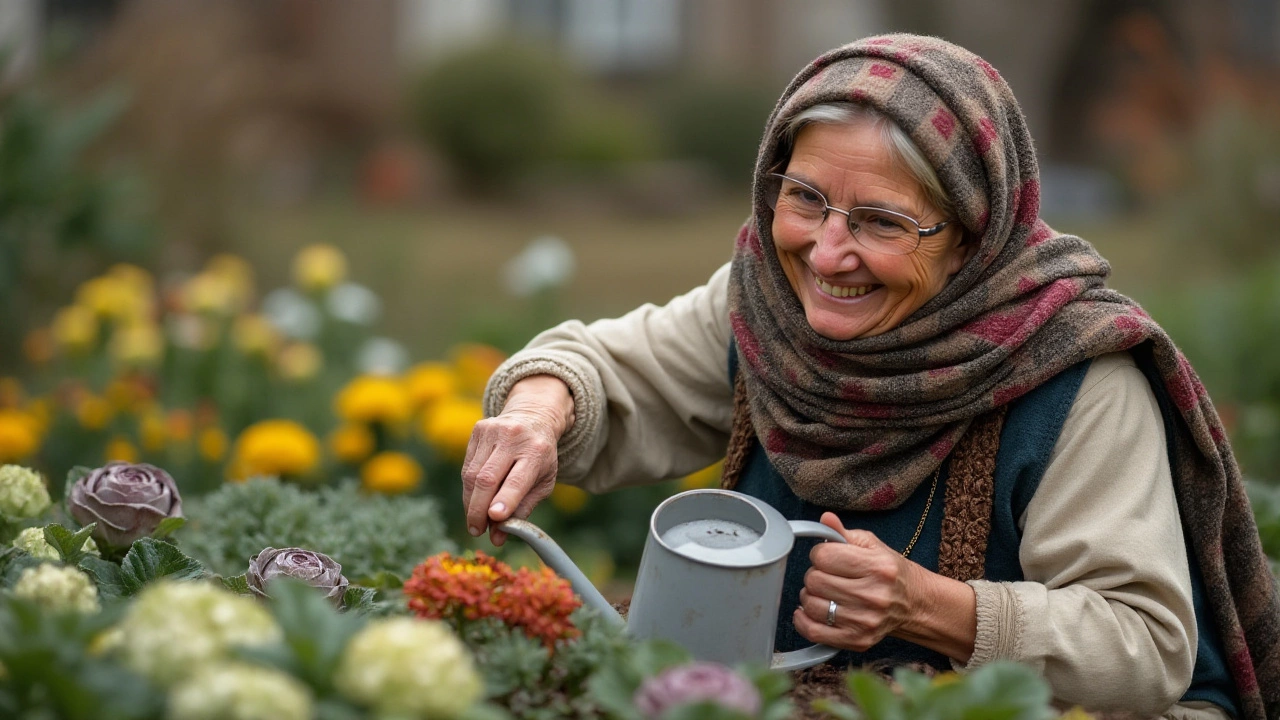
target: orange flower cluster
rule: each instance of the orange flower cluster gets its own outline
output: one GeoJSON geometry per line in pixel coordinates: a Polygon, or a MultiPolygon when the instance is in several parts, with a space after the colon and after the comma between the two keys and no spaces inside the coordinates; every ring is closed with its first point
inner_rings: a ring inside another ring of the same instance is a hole
{"type": "Polygon", "coordinates": [[[551,650],[556,640],[576,637],[578,633],[568,616],[581,605],[568,582],[558,577],[547,567],[535,572],[524,567],[517,571],[481,551],[476,551],[473,558],[462,558],[443,553],[431,557],[415,568],[411,578],[404,584],[404,593],[409,599],[409,608],[422,618],[452,620],[474,620],[487,617],[497,618],[509,626],[521,628],[528,636],[541,640],[551,650]]]}

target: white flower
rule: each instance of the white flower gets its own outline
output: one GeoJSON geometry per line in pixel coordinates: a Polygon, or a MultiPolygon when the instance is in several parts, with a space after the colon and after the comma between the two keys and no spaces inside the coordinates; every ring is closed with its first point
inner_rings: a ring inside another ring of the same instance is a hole
{"type": "Polygon", "coordinates": [[[360,325],[372,325],[381,313],[381,301],[373,291],[363,285],[347,282],[334,287],[327,295],[326,302],[329,313],[339,320],[360,325]]]}
{"type": "Polygon", "coordinates": [[[444,719],[457,717],[481,697],[482,684],[464,645],[443,623],[400,617],[372,622],[352,639],[346,649],[334,678],[335,686],[348,698],[374,708],[383,715],[417,718],[444,719]]]}
{"type": "Polygon", "coordinates": [[[293,339],[308,340],[313,339],[318,334],[321,324],[321,316],[314,304],[300,293],[288,288],[279,288],[269,293],[264,299],[262,305],[263,314],[274,327],[283,334],[293,339]]]}
{"type": "Polygon", "coordinates": [[[203,582],[178,582],[161,580],[143,589],[130,607],[120,626],[123,639],[122,649],[126,663],[137,672],[163,685],[168,685],[187,676],[206,663],[227,658],[231,647],[265,645],[277,640],[282,633],[268,611],[256,601],[203,582]]]}
{"type": "Polygon", "coordinates": [[[45,609],[57,612],[68,612],[93,613],[99,610],[97,587],[85,573],[74,567],[65,567],[47,563],[23,570],[12,591],[14,596],[34,603],[45,609]]]}
{"type": "Polygon", "coordinates": [[[362,344],[356,356],[356,367],[360,373],[365,374],[387,376],[395,376],[401,374],[407,366],[409,361],[409,354],[401,344],[389,338],[381,337],[373,337],[362,344]]]}
{"type": "Polygon", "coordinates": [[[188,679],[175,686],[169,694],[168,717],[174,720],[309,720],[312,716],[312,699],[309,690],[293,677],[277,670],[242,663],[225,662],[210,664],[199,669],[188,679]]]}
{"type": "Polygon", "coordinates": [[[17,465],[2,465],[0,469],[0,514],[15,519],[31,518],[40,515],[50,506],[51,500],[42,477],[34,471],[17,465]]]}
{"type": "Polygon", "coordinates": [[[552,236],[541,236],[533,240],[516,256],[504,266],[504,275],[507,289],[516,296],[523,297],[532,295],[542,290],[561,286],[572,277],[576,264],[575,256],[570,246],[559,238],[552,236]]]}
{"type": "MultiPolygon", "coordinates": [[[[13,541],[12,545],[17,548],[36,558],[43,560],[58,561],[60,557],[58,551],[45,539],[44,528],[37,527],[23,529],[13,541]]],[[[100,552],[92,537],[86,539],[82,547],[85,552],[100,557],[100,552]]]]}

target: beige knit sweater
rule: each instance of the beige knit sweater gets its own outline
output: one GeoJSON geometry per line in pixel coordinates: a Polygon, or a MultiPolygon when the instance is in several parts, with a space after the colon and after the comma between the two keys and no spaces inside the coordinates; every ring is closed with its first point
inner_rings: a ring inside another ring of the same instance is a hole
{"type": "MultiPolygon", "coordinates": [[[[1148,716],[1206,719],[1227,717],[1215,706],[1196,702],[1171,707],[1190,683],[1196,644],[1188,562],[1168,464],[1163,423],[1151,388],[1127,352],[1097,358],[1086,374],[1037,491],[1020,522],[1023,533],[1020,556],[1025,582],[971,581],[977,597],[977,641],[966,670],[1000,658],[1021,661],[1044,673],[1059,704],[1098,710],[1122,709],[1148,716]]],[[[549,373],[565,381],[574,395],[576,423],[560,442],[560,481],[595,492],[682,476],[723,458],[730,428],[732,400],[727,364],[731,335],[727,304],[728,264],[704,285],[661,306],[645,305],[623,317],[586,324],[572,320],[545,332],[499,368],[486,391],[485,410],[491,417],[501,411],[510,387],[522,377],[549,373]]]]}

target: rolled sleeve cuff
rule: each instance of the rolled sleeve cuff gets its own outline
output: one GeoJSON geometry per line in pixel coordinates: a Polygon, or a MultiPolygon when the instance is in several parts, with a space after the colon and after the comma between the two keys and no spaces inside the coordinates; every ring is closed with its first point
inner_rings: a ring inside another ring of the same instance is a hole
{"type": "Polygon", "coordinates": [[[601,436],[605,431],[604,390],[598,375],[588,361],[575,354],[551,350],[540,350],[518,353],[499,366],[488,382],[483,399],[485,417],[497,416],[504,408],[511,388],[522,379],[536,375],[551,375],[563,381],[569,388],[574,401],[574,424],[558,441],[558,461],[562,469],[574,466],[585,449],[595,444],[593,440],[601,436]]]}
{"type": "Polygon", "coordinates": [[[967,583],[975,590],[977,626],[973,653],[967,663],[951,662],[954,670],[966,672],[1000,659],[1019,660],[1021,656],[1021,630],[1024,620],[1024,608],[1020,597],[1011,584],[979,580],[972,580],[967,583]]]}

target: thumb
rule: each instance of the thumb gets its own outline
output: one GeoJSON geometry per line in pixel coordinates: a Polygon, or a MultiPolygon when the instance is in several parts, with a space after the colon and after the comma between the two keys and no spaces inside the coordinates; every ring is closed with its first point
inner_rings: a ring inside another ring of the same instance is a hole
{"type": "Polygon", "coordinates": [[[865,547],[873,547],[877,544],[877,540],[873,534],[867,531],[858,529],[846,529],[836,514],[828,511],[823,513],[820,520],[822,524],[840,533],[850,545],[865,547]]]}

